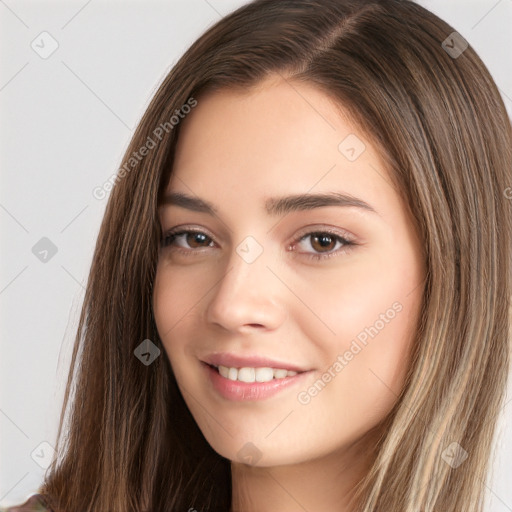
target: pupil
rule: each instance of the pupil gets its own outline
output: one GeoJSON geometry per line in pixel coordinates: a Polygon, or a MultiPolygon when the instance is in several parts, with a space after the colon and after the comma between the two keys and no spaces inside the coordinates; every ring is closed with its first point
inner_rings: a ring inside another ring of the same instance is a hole
{"type": "Polygon", "coordinates": [[[314,242],[320,242],[320,247],[323,249],[330,249],[333,242],[333,238],[332,236],[327,234],[320,235],[322,236],[316,235],[314,237],[314,242]]]}
{"type": "Polygon", "coordinates": [[[201,242],[205,242],[207,238],[206,235],[199,233],[194,233],[189,235],[189,239],[192,238],[192,243],[189,242],[191,241],[187,241],[191,247],[197,246],[201,246],[201,242]]]}

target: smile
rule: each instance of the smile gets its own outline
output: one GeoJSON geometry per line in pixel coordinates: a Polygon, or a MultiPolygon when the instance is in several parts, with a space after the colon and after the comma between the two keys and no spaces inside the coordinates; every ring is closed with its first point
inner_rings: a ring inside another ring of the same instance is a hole
{"type": "Polygon", "coordinates": [[[221,396],[225,399],[232,401],[256,401],[268,399],[283,391],[296,385],[303,385],[304,378],[312,371],[296,372],[296,371],[266,367],[260,367],[256,368],[246,367],[238,368],[234,367],[216,366],[202,362],[201,364],[206,371],[210,386],[221,396]]]}
{"type": "Polygon", "coordinates": [[[213,365],[218,371],[221,376],[230,380],[249,383],[260,382],[268,382],[274,379],[281,379],[297,375],[298,372],[284,369],[276,369],[268,367],[261,367],[255,368],[247,367],[239,368],[222,366],[222,365],[217,366],[213,365]]]}

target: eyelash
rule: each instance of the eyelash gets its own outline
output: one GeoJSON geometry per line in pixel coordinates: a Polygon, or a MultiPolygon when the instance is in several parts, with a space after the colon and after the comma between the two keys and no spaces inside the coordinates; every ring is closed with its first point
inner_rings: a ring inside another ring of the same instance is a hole
{"type": "MultiPolygon", "coordinates": [[[[293,248],[298,243],[314,235],[322,235],[326,234],[332,236],[336,242],[342,242],[342,247],[327,253],[305,253],[307,258],[315,260],[321,260],[347,253],[354,247],[358,245],[353,241],[335,232],[328,229],[310,231],[302,234],[289,245],[289,248],[293,248]]],[[[191,229],[173,228],[165,233],[162,238],[160,244],[162,249],[168,247],[175,241],[177,237],[194,233],[198,233],[204,235],[213,243],[213,239],[204,232],[199,230],[191,229]]],[[[187,256],[194,256],[200,250],[177,248],[178,251],[187,256]]],[[[203,247],[203,249],[208,247],[203,247]]]]}

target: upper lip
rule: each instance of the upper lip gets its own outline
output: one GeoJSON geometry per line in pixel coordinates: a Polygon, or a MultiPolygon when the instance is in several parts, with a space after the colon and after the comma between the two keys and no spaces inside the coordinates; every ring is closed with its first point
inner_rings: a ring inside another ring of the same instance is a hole
{"type": "Polygon", "coordinates": [[[241,356],[236,354],[228,353],[217,353],[207,356],[202,361],[210,365],[240,368],[247,367],[251,368],[268,367],[276,369],[285,369],[289,371],[304,372],[309,370],[297,365],[260,356],[254,355],[241,356]]]}

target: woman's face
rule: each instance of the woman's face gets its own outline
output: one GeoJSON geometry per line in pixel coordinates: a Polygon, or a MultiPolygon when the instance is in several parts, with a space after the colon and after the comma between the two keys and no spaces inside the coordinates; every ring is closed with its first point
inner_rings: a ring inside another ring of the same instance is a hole
{"type": "Polygon", "coordinates": [[[157,328],[183,397],[206,439],[218,453],[229,459],[260,466],[292,464],[328,455],[348,447],[384,419],[396,401],[403,385],[423,292],[424,264],[421,245],[410,217],[378,155],[363,132],[343,118],[329,98],[313,86],[274,79],[263,82],[252,92],[223,91],[206,94],[182,124],[171,178],[167,188],[168,199],[159,212],[163,233],[174,230],[160,250],[153,300],[157,328]]]}

